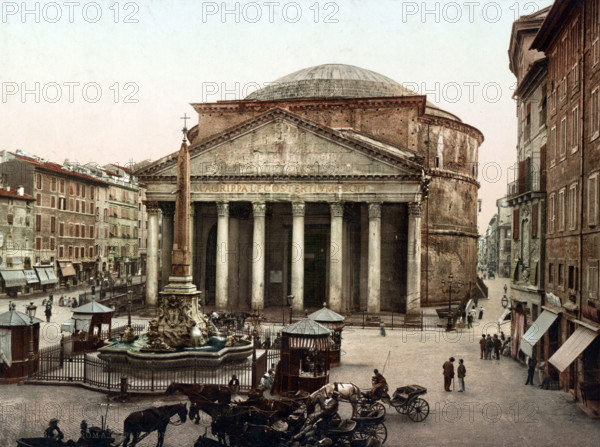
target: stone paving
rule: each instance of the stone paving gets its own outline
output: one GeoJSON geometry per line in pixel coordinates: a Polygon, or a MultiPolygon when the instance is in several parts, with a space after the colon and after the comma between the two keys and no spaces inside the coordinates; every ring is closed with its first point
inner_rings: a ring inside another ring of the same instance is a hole
{"type": "MultiPolygon", "coordinates": [[[[500,304],[504,279],[487,281],[490,288],[490,299],[481,301],[485,309],[484,318],[476,321],[474,330],[461,329],[447,333],[442,330],[423,331],[408,329],[387,330],[387,337],[382,337],[377,329],[348,328],[344,329],[342,366],[331,370],[331,381],[352,382],[364,389],[369,389],[373,367],[384,372],[391,389],[408,384],[420,384],[429,390],[423,397],[429,402],[431,413],[424,422],[417,423],[389,408],[385,423],[388,430],[387,446],[415,445],[424,446],[468,445],[485,446],[501,446],[506,445],[537,446],[594,445],[600,434],[600,421],[587,418],[579,409],[571,396],[561,391],[542,390],[537,386],[525,386],[526,366],[506,357],[499,360],[480,360],[478,340],[482,332],[496,333],[497,319],[503,310],[500,304]],[[441,364],[451,356],[464,359],[467,372],[465,393],[444,392],[441,364]]],[[[100,425],[108,401],[108,426],[116,432],[122,432],[122,421],[131,411],[165,403],[184,401],[180,396],[135,398],[126,403],[110,401],[105,395],[76,387],[0,385],[0,446],[16,445],[15,438],[40,436],[51,417],[58,417],[67,438],[77,439],[81,420],[85,418],[89,425],[100,425]]],[[[192,446],[196,438],[204,432],[209,422],[205,417],[198,426],[188,422],[180,427],[168,426],[165,446],[192,446]]],[[[138,445],[143,446],[156,446],[156,435],[151,435],[138,445]]],[[[348,413],[350,408],[342,404],[342,413],[348,413]]],[[[506,323],[503,330],[508,334],[510,323],[506,323]]]]}

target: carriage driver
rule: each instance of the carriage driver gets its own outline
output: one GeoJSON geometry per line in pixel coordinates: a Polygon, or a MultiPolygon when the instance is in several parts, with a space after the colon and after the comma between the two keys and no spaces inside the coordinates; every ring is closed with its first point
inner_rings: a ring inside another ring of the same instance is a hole
{"type": "Polygon", "coordinates": [[[61,441],[64,437],[64,435],[60,429],[57,424],[58,424],[59,420],[57,419],[52,419],[49,421],[49,425],[48,427],[45,431],[43,436],[47,439],[51,439],[57,441],[61,441]]]}
{"type": "Polygon", "coordinates": [[[374,369],[374,375],[372,378],[372,386],[371,390],[367,394],[371,399],[375,400],[379,399],[384,395],[387,390],[387,382],[383,375],[379,373],[378,369],[374,369]]]}

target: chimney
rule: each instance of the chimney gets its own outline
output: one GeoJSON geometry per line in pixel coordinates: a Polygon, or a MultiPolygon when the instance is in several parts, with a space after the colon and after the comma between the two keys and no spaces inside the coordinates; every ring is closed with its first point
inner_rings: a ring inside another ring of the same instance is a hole
{"type": "Polygon", "coordinates": [[[20,196],[23,196],[24,194],[24,187],[21,185],[20,184],[17,190],[17,194],[20,196]]]}

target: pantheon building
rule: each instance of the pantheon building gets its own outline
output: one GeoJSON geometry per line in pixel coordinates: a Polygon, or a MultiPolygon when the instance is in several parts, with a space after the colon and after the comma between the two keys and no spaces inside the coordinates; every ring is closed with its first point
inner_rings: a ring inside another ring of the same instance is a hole
{"type": "MultiPolygon", "coordinates": [[[[449,300],[442,283],[451,274],[464,285],[452,297],[461,300],[476,277],[477,249],[478,150],[484,138],[480,131],[386,76],[356,66],[329,64],[304,69],[283,77],[243,99],[191,104],[199,118],[188,134],[191,163],[191,244],[193,281],[207,303],[219,309],[251,309],[286,305],[288,295],[293,295],[292,306],[297,311],[321,306],[325,301],[334,311],[395,311],[417,318],[421,306],[446,305],[449,300]]],[[[173,217],[177,170],[177,150],[137,171],[140,181],[147,186],[147,208],[149,213],[147,297],[151,305],[155,299],[159,282],[168,283],[173,235],[173,217]],[[158,254],[158,231],[162,231],[162,251],[158,254]],[[162,212],[162,228],[158,230],[158,214],[162,212]]]]}

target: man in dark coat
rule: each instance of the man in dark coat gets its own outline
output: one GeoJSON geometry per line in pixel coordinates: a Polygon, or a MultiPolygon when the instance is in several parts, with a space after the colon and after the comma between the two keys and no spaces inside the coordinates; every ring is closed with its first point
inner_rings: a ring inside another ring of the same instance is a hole
{"type": "Polygon", "coordinates": [[[494,334],[493,339],[494,353],[496,357],[497,360],[500,360],[500,349],[502,345],[502,343],[500,339],[498,338],[497,334],[494,334]]]}
{"type": "Polygon", "coordinates": [[[487,335],[486,344],[486,357],[488,360],[492,360],[493,353],[494,343],[492,339],[490,334],[487,335]]]}
{"type": "Polygon", "coordinates": [[[445,391],[451,392],[450,391],[450,385],[452,380],[454,376],[454,369],[453,362],[455,361],[454,357],[450,357],[450,359],[443,364],[444,385],[445,391]]]}
{"type": "Polygon", "coordinates": [[[486,339],[485,334],[482,334],[482,337],[479,342],[480,346],[480,359],[482,359],[486,358],[486,339]]]}
{"type": "Polygon", "coordinates": [[[45,314],[47,322],[50,322],[50,320],[52,313],[52,305],[48,303],[47,305],[46,303],[45,314]]]}
{"type": "Polygon", "coordinates": [[[535,356],[530,356],[527,363],[528,365],[528,374],[527,379],[525,385],[529,385],[527,384],[534,385],[533,380],[535,369],[537,362],[535,356]]]}
{"type": "Polygon", "coordinates": [[[387,386],[387,382],[383,375],[376,369],[374,369],[374,376],[372,376],[372,389],[367,393],[371,399],[376,400],[381,398],[387,390],[386,391],[387,386]]]}

